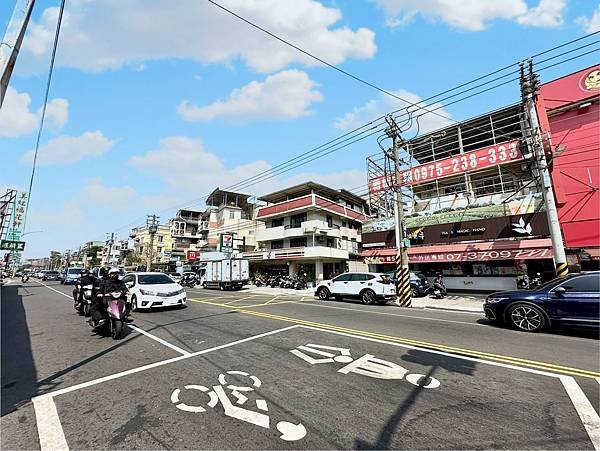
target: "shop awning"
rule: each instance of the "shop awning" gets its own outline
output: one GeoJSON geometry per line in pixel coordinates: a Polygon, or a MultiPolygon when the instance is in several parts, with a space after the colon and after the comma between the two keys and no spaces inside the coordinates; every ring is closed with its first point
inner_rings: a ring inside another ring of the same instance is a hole
{"type": "Polygon", "coordinates": [[[584,251],[588,256],[589,254],[589,259],[596,260],[600,260],[600,248],[585,248],[584,251]]]}
{"type": "MultiPolygon", "coordinates": [[[[529,240],[514,240],[468,243],[445,244],[429,246],[420,246],[409,248],[409,263],[488,261],[493,260],[514,260],[545,259],[553,257],[550,239],[531,239],[529,240]]],[[[360,255],[365,263],[394,263],[396,248],[384,248],[382,249],[371,249],[363,251],[360,255]]]]}

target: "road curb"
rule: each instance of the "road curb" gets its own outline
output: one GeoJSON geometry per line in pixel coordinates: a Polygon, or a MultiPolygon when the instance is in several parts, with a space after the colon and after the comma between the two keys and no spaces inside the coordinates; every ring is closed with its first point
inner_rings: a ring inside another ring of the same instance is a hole
{"type": "Polygon", "coordinates": [[[479,313],[484,314],[484,311],[482,310],[465,309],[448,307],[427,306],[424,307],[424,309],[431,309],[435,310],[452,311],[464,312],[473,313],[479,313]]]}

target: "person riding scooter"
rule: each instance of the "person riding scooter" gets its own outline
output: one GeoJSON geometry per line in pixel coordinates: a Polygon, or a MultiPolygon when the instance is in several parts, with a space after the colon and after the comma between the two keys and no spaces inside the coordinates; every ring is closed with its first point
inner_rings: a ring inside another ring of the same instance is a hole
{"type": "MultiPolygon", "coordinates": [[[[127,287],[123,281],[119,280],[119,271],[116,267],[104,272],[103,277],[99,282],[99,296],[95,297],[94,301],[90,309],[91,315],[90,324],[94,327],[102,326],[106,321],[106,307],[104,303],[104,297],[111,292],[120,291],[127,291],[127,287]]],[[[126,302],[128,306],[127,315],[131,309],[130,303],[126,302]]]]}

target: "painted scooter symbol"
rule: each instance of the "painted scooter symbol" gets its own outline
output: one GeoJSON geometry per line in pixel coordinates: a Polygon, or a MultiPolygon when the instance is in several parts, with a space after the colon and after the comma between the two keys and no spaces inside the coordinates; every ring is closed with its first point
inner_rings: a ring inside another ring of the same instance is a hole
{"type": "MultiPolygon", "coordinates": [[[[229,371],[224,374],[220,374],[218,378],[219,385],[212,386],[212,390],[204,386],[198,385],[186,385],[183,389],[200,391],[209,395],[208,407],[213,408],[220,402],[223,407],[225,415],[270,430],[270,418],[267,414],[239,407],[239,405],[243,405],[250,399],[243,393],[249,393],[260,387],[262,383],[259,378],[242,371],[229,371]],[[251,385],[239,385],[229,384],[226,379],[226,375],[249,377],[251,385]],[[235,404],[231,401],[230,396],[235,397],[235,404]]],[[[286,441],[296,441],[302,439],[307,433],[306,428],[301,423],[297,424],[285,421],[281,421],[276,424],[277,430],[281,433],[280,438],[286,441]]],[[[207,412],[203,406],[188,405],[180,401],[181,390],[177,388],[171,393],[171,400],[176,408],[186,412],[199,413],[207,412]]],[[[267,402],[263,399],[257,399],[255,403],[258,410],[268,412],[267,402]]]]}

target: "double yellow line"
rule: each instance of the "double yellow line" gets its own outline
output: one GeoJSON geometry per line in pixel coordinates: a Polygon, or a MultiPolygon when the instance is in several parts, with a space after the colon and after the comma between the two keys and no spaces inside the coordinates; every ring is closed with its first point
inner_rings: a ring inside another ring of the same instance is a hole
{"type": "MultiPolygon", "coordinates": [[[[190,301],[238,310],[241,313],[248,315],[276,320],[328,330],[347,333],[359,336],[383,340],[395,343],[403,344],[465,356],[525,367],[555,373],[596,379],[600,379],[600,372],[547,363],[538,361],[462,348],[382,334],[323,323],[308,321],[296,318],[249,310],[245,310],[246,307],[239,307],[232,305],[225,305],[198,299],[187,299],[190,301]]],[[[270,304],[260,304],[252,307],[270,304]]]]}

